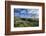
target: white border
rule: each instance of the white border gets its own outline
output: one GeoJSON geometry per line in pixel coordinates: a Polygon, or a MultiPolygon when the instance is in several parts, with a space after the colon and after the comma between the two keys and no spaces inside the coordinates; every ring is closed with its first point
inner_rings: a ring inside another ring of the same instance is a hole
{"type": "Polygon", "coordinates": [[[18,5],[11,5],[11,31],[22,31],[33,30],[42,30],[42,7],[40,6],[24,6],[20,5],[22,6],[18,5]],[[20,8],[31,9],[39,9],[39,27],[14,27],[14,8],[20,8]]]}

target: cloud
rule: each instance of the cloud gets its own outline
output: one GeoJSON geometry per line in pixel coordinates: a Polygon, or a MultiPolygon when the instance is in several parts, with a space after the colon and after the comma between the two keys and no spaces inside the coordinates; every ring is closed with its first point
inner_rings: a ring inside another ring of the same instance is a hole
{"type": "Polygon", "coordinates": [[[35,14],[35,15],[37,18],[39,14],[38,10],[34,9],[15,9],[16,11],[15,12],[15,16],[18,16],[22,18],[30,18],[33,17],[31,16],[35,14]]]}

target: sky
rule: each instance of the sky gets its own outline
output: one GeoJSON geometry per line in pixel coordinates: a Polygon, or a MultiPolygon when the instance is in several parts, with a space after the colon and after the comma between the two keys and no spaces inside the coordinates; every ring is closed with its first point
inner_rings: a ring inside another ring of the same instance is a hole
{"type": "Polygon", "coordinates": [[[14,8],[14,16],[22,18],[32,18],[32,16],[35,16],[37,19],[39,16],[39,9],[30,9],[18,8],[14,8]]]}

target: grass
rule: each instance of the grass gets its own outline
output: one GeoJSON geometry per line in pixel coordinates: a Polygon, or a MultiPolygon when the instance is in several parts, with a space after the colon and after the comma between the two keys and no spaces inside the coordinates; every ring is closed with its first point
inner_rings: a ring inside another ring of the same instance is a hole
{"type": "Polygon", "coordinates": [[[31,18],[16,18],[16,17],[14,17],[14,27],[36,27],[36,26],[39,26],[39,20],[38,19],[35,19],[35,20],[31,19],[31,18]],[[19,22],[19,21],[22,21],[22,22],[19,22]],[[18,21],[17,23],[16,21],[18,21]],[[24,22],[23,22],[24,21],[24,22]]]}

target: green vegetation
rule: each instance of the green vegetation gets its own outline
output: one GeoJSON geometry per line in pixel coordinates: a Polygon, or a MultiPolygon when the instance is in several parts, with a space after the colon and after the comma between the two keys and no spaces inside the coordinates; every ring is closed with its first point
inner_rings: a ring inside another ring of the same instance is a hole
{"type": "Polygon", "coordinates": [[[39,26],[39,20],[38,19],[26,18],[20,18],[14,17],[14,27],[34,27],[39,26]]]}

